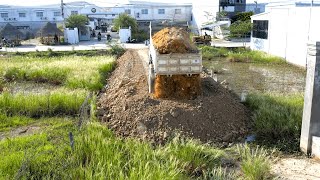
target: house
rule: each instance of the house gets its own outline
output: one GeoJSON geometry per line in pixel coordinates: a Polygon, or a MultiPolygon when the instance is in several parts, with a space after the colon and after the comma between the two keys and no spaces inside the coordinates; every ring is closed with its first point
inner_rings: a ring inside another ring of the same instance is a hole
{"type": "Polygon", "coordinates": [[[167,3],[157,2],[137,1],[129,0],[127,4],[121,5],[125,10],[125,12],[135,18],[138,22],[163,21],[165,20],[179,22],[186,22],[191,21],[192,9],[192,4],[188,3],[167,3]]]}
{"type": "Polygon", "coordinates": [[[309,41],[320,41],[320,24],[318,20],[320,16],[320,3],[310,3],[310,1],[303,2],[270,3],[266,7],[266,12],[254,15],[250,18],[253,24],[253,31],[252,31],[250,47],[254,50],[258,50],[266,52],[270,54],[282,57],[290,63],[300,66],[305,67],[307,66],[307,45],[309,41]]]}

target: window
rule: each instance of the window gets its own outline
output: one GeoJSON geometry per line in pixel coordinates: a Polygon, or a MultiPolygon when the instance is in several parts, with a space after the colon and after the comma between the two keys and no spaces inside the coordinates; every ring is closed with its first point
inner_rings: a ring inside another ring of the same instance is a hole
{"type": "Polygon", "coordinates": [[[36,17],[43,17],[43,12],[36,12],[36,17]]]}
{"type": "Polygon", "coordinates": [[[148,14],[148,9],[142,9],[141,12],[141,14],[148,14]]]}
{"type": "Polygon", "coordinates": [[[113,18],[115,15],[116,14],[112,14],[113,18]]]}
{"type": "Polygon", "coordinates": [[[125,13],[127,14],[131,14],[131,9],[125,9],[125,13]]]}
{"type": "Polygon", "coordinates": [[[268,21],[266,20],[253,20],[253,30],[252,37],[257,38],[264,39],[268,39],[268,21]]]}
{"type": "Polygon", "coordinates": [[[61,12],[54,12],[54,16],[61,16],[61,12]]]}
{"type": "Polygon", "coordinates": [[[7,18],[8,17],[8,13],[1,13],[1,18],[7,18]]]}
{"type": "Polygon", "coordinates": [[[71,15],[78,15],[78,11],[71,11],[71,15]]]}
{"type": "Polygon", "coordinates": [[[175,9],[175,14],[181,14],[181,9],[175,9]]]}
{"type": "Polygon", "coordinates": [[[19,13],[19,17],[26,17],[26,13],[19,13]]]}
{"type": "Polygon", "coordinates": [[[165,14],[165,9],[158,9],[158,14],[165,14]]]}

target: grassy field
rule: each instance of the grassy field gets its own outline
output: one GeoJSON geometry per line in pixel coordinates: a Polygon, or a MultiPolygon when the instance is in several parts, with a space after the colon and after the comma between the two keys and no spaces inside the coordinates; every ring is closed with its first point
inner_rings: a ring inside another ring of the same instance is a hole
{"type": "Polygon", "coordinates": [[[247,99],[246,103],[248,107],[252,109],[253,113],[253,119],[254,123],[255,131],[258,137],[258,143],[271,147],[275,147],[280,150],[287,153],[295,152],[299,152],[299,142],[301,129],[303,108],[303,94],[277,94],[273,93],[269,94],[263,94],[250,94],[247,99]]]}
{"type": "Polygon", "coordinates": [[[124,139],[116,136],[104,125],[97,121],[95,113],[96,97],[87,98],[90,91],[96,92],[102,88],[105,83],[105,77],[113,70],[115,57],[107,55],[99,55],[91,57],[72,54],[61,54],[50,57],[44,55],[51,52],[45,52],[38,56],[31,54],[17,54],[1,60],[0,70],[2,74],[2,83],[3,91],[0,96],[0,179],[247,179],[252,180],[269,178],[270,161],[269,156],[264,149],[241,145],[227,149],[221,149],[208,144],[204,144],[198,141],[177,136],[164,145],[153,145],[148,142],[128,138],[124,139]],[[12,93],[5,88],[8,82],[12,83],[17,82],[29,82],[51,84],[58,87],[48,93],[42,93],[26,92],[12,93]],[[89,116],[84,118],[80,113],[89,113],[87,109],[91,110],[89,116]],[[79,111],[86,106],[87,110],[79,111]],[[35,129],[30,133],[28,129],[35,129]],[[88,100],[87,105],[82,104],[88,100]]]}
{"type": "Polygon", "coordinates": [[[226,49],[228,48],[220,48],[208,46],[200,46],[199,48],[201,49],[204,61],[205,60],[214,60],[222,57],[227,59],[228,61],[233,62],[240,62],[261,63],[269,63],[284,64],[286,63],[285,59],[275,56],[269,55],[266,53],[259,51],[253,51],[248,49],[240,48],[226,49]]]}
{"type": "Polygon", "coordinates": [[[114,67],[114,65],[112,56],[97,56],[93,57],[71,56],[58,57],[44,58],[36,57],[32,58],[26,58],[22,56],[16,56],[2,60],[1,61],[0,68],[0,72],[4,76],[1,78],[7,81],[32,81],[38,83],[48,83],[56,85],[62,85],[66,87],[74,89],[77,88],[84,88],[90,90],[98,90],[102,88],[104,83],[107,72],[111,71],[114,67]]]}

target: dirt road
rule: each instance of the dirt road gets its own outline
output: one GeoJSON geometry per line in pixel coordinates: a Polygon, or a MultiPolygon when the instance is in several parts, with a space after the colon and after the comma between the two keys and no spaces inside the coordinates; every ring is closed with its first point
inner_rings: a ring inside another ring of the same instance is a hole
{"type": "Polygon", "coordinates": [[[102,122],[104,122],[118,135],[126,137],[131,136],[150,140],[154,142],[161,143],[175,134],[175,132],[179,132],[190,137],[199,139],[205,142],[230,142],[236,140],[242,140],[248,131],[250,117],[245,106],[238,102],[231,93],[216,83],[210,78],[202,76],[202,95],[192,100],[166,99],[155,99],[148,91],[146,72],[143,64],[147,61],[147,50],[128,50],[123,56],[118,59],[117,67],[108,81],[108,87],[99,99],[98,108],[98,114],[102,122]]]}

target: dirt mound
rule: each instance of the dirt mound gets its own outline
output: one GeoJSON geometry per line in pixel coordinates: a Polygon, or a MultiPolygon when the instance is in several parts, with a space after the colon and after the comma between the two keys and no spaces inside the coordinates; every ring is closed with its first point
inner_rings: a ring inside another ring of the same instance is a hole
{"type": "Polygon", "coordinates": [[[201,86],[200,82],[201,80],[200,75],[193,75],[189,77],[190,76],[184,75],[172,75],[174,76],[157,75],[155,81],[155,93],[154,97],[157,98],[176,98],[189,99],[193,99],[199,95],[201,91],[201,86]]]}
{"type": "Polygon", "coordinates": [[[226,90],[216,83],[210,78],[202,77],[201,86],[202,92],[196,99],[190,100],[155,99],[152,95],[148,93],[147,79],[145,73],[140,57],[136,51],[130,50],[118,59],[118,66],[108,81],[108,87],[105,92],[101,94],[98,104],[98,117],[104,122],[118,135],[126,137],[137,137],[147,139],[157,143],[163,143],[177,130],[188,136],[199,139],[205,142],[209,141],[218,142],[228,142],[240,139],[248,132],[249,117],[246,107],[240,103],[226,90]]]}
{"type": "Polygon", "coordinates": [[[191,42],[188,32],[182,28],[179,28],[173,27],[171,28],[165,28],[153,35],[152,39],[153,43],[153,44],[160,54],[179,53],[197,52],[198,50],[195,45],[191,42]]]}

